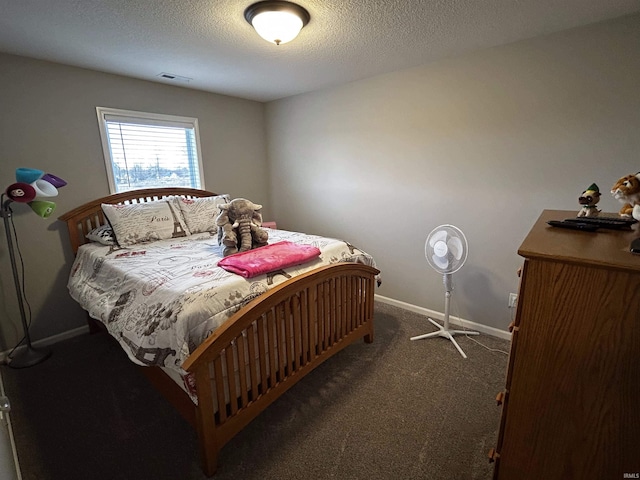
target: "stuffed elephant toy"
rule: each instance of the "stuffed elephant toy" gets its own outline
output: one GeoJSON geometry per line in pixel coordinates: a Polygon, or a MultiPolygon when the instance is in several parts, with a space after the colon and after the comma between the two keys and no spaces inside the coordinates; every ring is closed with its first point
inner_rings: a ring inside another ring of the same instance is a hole
{"type": "Polygon", "coordinates": [[[223,253],[225,257],[234,253],[246,251],[255,248],[267,245],[268,236],[268,232],[261,228],[262,222],[262,216],[260,212],[262,205],[256,204],[244,198],[237,198],[228,203],[219,205],[220,212],[216,219],[216,224],[219,228],[218,239],[218,243],[225,246],[223,253]]]}

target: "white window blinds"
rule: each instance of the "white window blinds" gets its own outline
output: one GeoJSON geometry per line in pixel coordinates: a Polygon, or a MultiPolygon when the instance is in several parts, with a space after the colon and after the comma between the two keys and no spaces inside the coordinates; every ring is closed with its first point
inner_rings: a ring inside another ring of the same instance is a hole
{"type": "Polygon", "coordinates": [[[97,107],[98,117],[111,193],[143,188],[160,187],[181,187],[204,188],[203,182],[197,119],[193,118],[110,109],[97,107]]]}

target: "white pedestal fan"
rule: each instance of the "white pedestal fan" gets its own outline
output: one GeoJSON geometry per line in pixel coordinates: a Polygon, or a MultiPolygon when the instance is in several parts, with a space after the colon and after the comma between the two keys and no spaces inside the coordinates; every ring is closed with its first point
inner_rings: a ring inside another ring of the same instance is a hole
{"type": "Polygon", "coordinates": [[[443,275],[443,281],[445,289],[445,300],[444,325],[442,326],[432,319],[428,318],[431,323],[439,329],[437,331],[412,337],[411,340],[417,340],[438,337],[448,338],[452,342],[463,358],[468,358],[454,338],[455,334],[470,335],[479,335],[479,332],[462,330],[451,330],[449,321],[451,293],[453,289],[452,284],[452,274],[460,269],[466,261],[468,250],[467,240],[462,231],[453,225],[442,225],[437,227],[429,234],[425,243],[425,256],[431,267],[443,275]]]}

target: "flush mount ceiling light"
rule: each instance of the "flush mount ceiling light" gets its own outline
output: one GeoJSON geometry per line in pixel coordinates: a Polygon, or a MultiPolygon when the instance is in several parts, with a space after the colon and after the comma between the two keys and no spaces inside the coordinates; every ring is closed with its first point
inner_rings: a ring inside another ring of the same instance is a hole
{"type": "Polygon", "coordinates": [[[279,45],[291,41],[298,35],[300,31],[310,20],[310,16],[307,10],[297,4],[286,1],[266,0],[251,5],[244,11],[244,16],[248,23],[250,23],[261,37],[268,41],[279,45]]]}

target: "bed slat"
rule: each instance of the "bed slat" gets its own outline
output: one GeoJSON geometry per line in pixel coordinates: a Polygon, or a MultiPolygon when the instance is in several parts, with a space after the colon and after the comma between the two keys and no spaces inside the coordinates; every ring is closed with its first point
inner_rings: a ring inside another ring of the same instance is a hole
{"type": "Polygon", "coordinates": [[[249,401],[248,390],[250,383],[248,382],[246,370],[245,366],[255,362],[249,360],[249,358],[245,356],[245,343],[247,340],[247,335],[242,335],[236,344],[238,348],[238,361],[239,383],[238,387],[241,393],[240,398],[241,401],[240,408],[245,408],[249,401]]]}
{"type": "Polygon", "coordinates": [[[300,367],[302,358],[301,333],[301,304],[300,297],[305,293],[301,291],[300,296],[293,297],[293,302],[294,302],[292,318],[293,328],[292,359],[292,367],[295,372],[300,367]]]}
{"type": "Polygon", "coordinates": [[[269,363],[269,383],[268,381],[269,388],[275,387],[276,383],[277,368],[276,366],[278,362],[276,349],[274,347],[278,344],[276,343],[277,333],[277,328],[274,319],[274,315],[273,308],[266,313],[267,317],[267,336],[268,342],[267,347],[269,363]],[[269,346],[273,346],[270,349],[269,346]]]}
{"type": "MultiPolygon", "coordinates": [[[[267,330],[265,315],[261,315],[257,321],[258,335],[259,357],[261,359],[266,359],[266,347],[267,343],[266,334],[266,328],[267,330]]],[[[265,394],[267,390],[268,386],[267,377],[267,363],[264,361],[260,361],[260,371],[261,377],[260,386],[260,394],[265,394]]]]}

